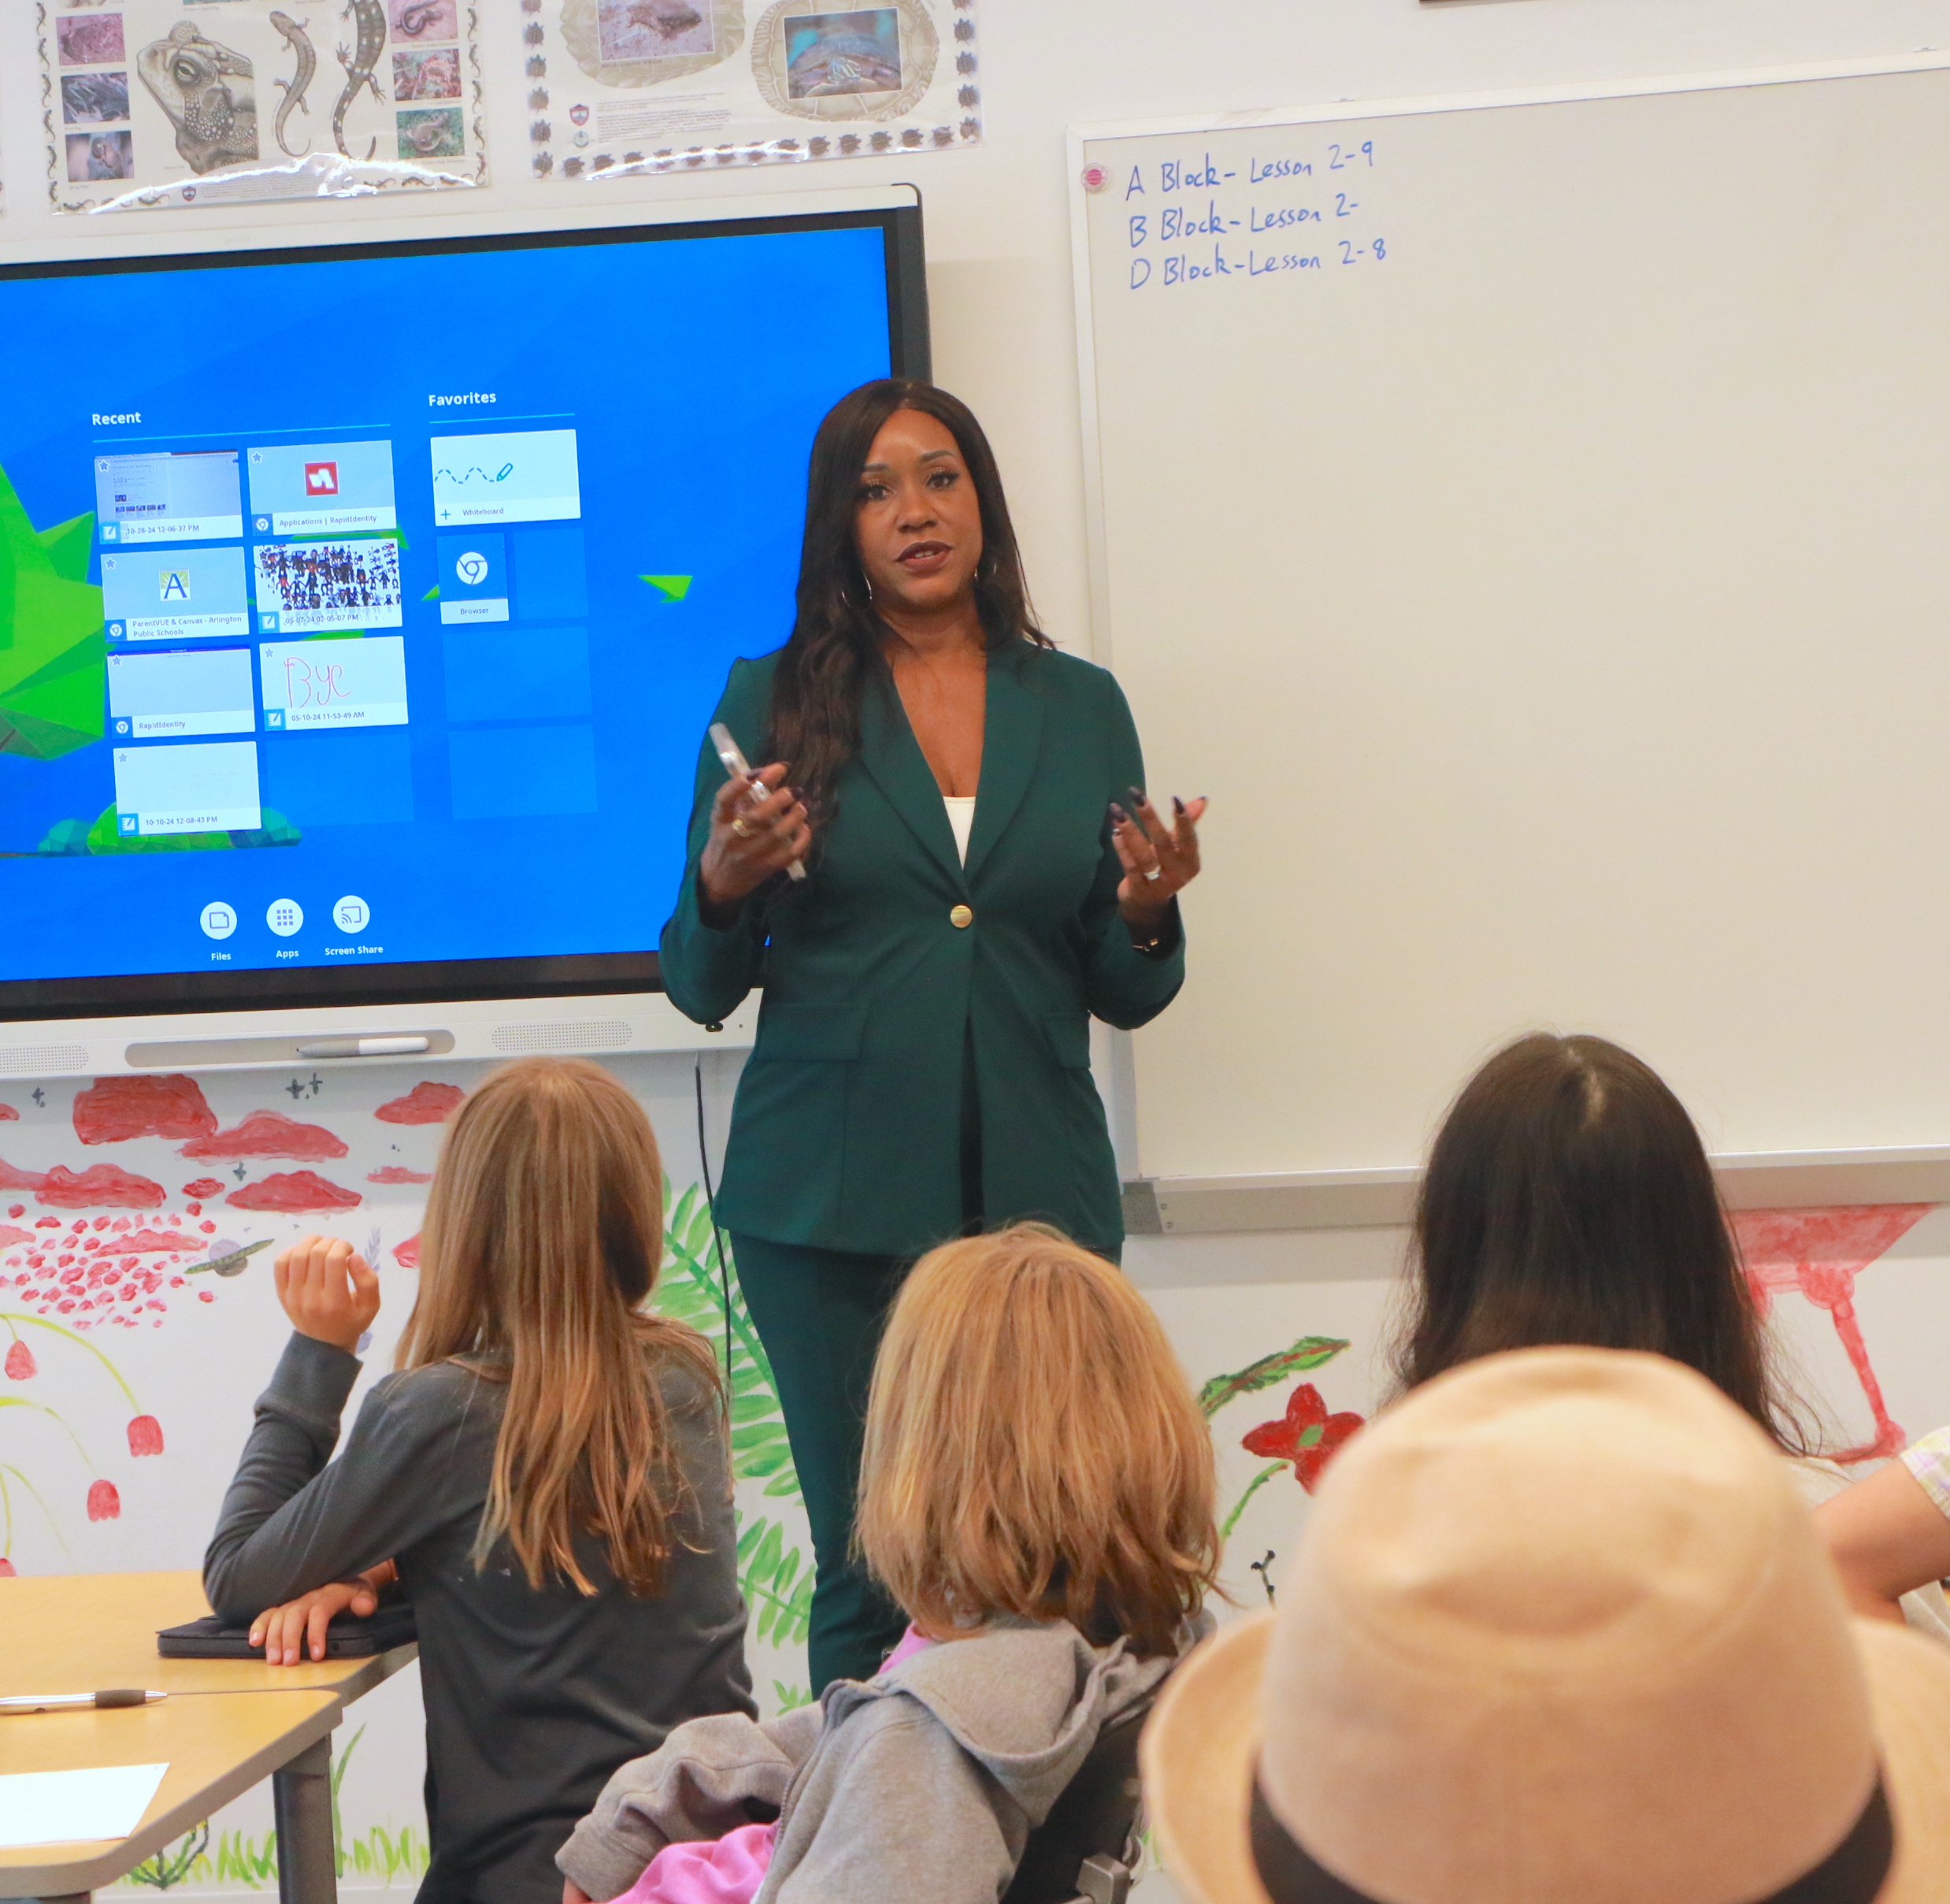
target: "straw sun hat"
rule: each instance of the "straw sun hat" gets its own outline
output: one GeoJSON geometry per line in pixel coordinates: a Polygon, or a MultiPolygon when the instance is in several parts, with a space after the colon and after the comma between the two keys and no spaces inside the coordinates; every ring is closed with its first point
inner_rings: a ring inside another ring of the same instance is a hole
{"type": "Polygon", "coordinates": [[[1889,1624],[1853,1620],[1781,1457],[1753,1424],[1700,1375],[1651,1355],[1546,1348],[1499,1356],[1451,1371],[1392,1408],[1347,1447],[1326,1477],[1284,1581],[1279,1609],[1230,1624],[1173,1675],[1143,1740],[1144,1768],[1160,1852],[1178,1887],[1198,1904],[1907,1904],[1950,1899],[1950,1650],[1889,1624]]]}

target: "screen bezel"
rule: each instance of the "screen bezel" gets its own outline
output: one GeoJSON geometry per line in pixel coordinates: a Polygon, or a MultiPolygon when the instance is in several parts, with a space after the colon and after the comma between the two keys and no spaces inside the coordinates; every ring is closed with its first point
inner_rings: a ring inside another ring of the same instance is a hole
{"type": "MultiPolygon", "coordinates": [[[[343,968],[254,969],[0,981],[0,1023],[336,1006],[361,1008],[466,1000],[554,998],[662,990],[654,948],[606,953],[421,962],[343,968]]],[[[336,244],[105,258],[66,258],[0,265],[0,284],[23,279],[320,263],[398,256],[428,257],[487,251],[518,251],[836,229],[880,228],[885,247],[891,374],[926,379],[932,374],[921,208],[916,203],[865,209],[336,244]]]]}

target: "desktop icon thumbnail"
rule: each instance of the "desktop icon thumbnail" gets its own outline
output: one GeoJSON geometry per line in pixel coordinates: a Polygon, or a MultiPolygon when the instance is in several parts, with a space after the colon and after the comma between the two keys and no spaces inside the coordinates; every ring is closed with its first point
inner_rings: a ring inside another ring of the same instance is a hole
{"type": "Polygon", "coordinates": [[[203,452],[131,452],[102,455],[95,458],[98,537],[103,544],[128,544],[173,540],[219,540],[239,537],[243,531],[237,451],[233,450],[203,452]]]}
{"type": "Polygon", "coordinates": [[[250,447],[246,453],[253,530],[258,535],[289,536],[391,531],[397,527],[391,440],[250,447]]]}
{"type": "Polygon", "coordinates": [[[106,630],[109,643],[191,640],[247,635],[251,629],[244,554],[240,547],[183,548],[102,554],[101,573],[106,630]]]}
{"type": "Polygon", "coordinates": [[[484,523],[574,520],[581,514],[576,431],[565,429],[433,437],[431,444],[436,521],[443,528],[484,523]]]}
{"type": "Polygon", "coordinates": [[[443,623],[502,622],[510,618],[505,536],[498,532],[475,532],[463,535],[440,535],[436,540],[440,573],[440,618],[443,623]]]}
{"type": "Polygon", "coordinates": [[[398,544],[387,536],[365,539],[259,545],[253,550],[258,632],[267,634],[312,633],[402,627],[403,618],[398,544]]]}

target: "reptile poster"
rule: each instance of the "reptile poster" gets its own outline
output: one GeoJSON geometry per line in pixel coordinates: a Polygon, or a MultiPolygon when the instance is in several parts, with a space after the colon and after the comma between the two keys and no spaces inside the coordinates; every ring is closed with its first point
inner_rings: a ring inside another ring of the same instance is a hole
{"type": "Polygon", "coordinates": [[[840,9],[810,0],[521,0],[509,50],[520,58],[526,91],[530,169],[540,179],[588,180],[637,173],[952,148],[981,135],[974,0],[886,0],[884,4],[840,9]]]}
{"type": "Polygon", "coordinates": [[[463,186],[484,182],[476,0],[37,0],[50,198],[57,212],[88,212],[239,200],[360,195],[392,187],[463,186]]]}

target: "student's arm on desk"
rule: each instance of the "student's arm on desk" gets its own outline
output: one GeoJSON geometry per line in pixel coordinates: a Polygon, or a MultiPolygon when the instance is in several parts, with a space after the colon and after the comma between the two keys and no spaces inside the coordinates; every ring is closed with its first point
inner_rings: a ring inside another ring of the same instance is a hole
{"type": "MultiPolygon", "coordinates": [[[[385,1564],[434,1527],[475,1505],[439,1498],[428,1479],[445,1470],[428,1458],[452,1437],[453,1412],[424,1380],[402,1393],[403,1376],[387,1377],[367,1397],[343,1457],[331,1463],[345,1403],[361,1368],[351,1349],[378,1311],[377,1282],[369,1268],[341,1241],[308,1237],[277,1260],[278,1293],[295,1327],[269,1386],[256,1404],[256,1419],[205,1559],[205,1591],[221,1617],[253,1621],[276,1608],[280,1641],[295,1638],[287,1603],[322,1591],[327,1602],[354,1593],[353,1576],[385,1564]]],[[[298,1624],[309,1625],[313,1607],[307,1603],[298,1624]]]]}
{"type": "Polygon", "coordinates": [[[307,1653],[313,1661],[324,1659],[328,1624],[339,1613],[349,1611],[355,1618],[368,1618],[377,1610],[380,1590],[399,1579],[396,1564],[388,1560],[348,1579],[334,1581],[258,1615],[252,1623],[249,1642],[264,1646],[266,1663],[276,1666],[302,1664],[307,1653]]]}

